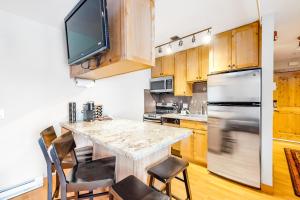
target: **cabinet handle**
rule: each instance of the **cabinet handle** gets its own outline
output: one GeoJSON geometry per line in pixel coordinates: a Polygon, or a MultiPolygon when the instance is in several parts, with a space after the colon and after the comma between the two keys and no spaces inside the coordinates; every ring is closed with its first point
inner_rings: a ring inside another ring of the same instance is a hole
{"type": "Polygon", "coordinates": [[[234,67],[235,67],[235,64],[231,65],[234,67]]]}

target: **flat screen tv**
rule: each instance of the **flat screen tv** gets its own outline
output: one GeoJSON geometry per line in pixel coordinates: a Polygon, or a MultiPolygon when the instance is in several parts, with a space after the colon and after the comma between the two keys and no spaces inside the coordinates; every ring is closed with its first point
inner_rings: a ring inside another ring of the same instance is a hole
{"type": "Polygon", "coordinates": [[[96,55],[106,51],[109,47],[109,40],[108,25],[106,4],[106,0],[81,0],[72,10],[65,18],[65,26],[67,43],[68,57],[68,62],[70,65],[82,63],[89,58],[96,55]]]}

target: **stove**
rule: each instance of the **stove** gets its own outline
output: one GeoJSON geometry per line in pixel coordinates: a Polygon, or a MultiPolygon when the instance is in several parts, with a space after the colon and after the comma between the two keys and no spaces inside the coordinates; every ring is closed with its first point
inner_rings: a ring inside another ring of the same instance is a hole
{"type": "Polygon", "coordinates": [[[176,103],[157,103],[156,106],[156,112],[154,113],[145,113],[143,117],[144,122],[145,121],[157,123],[161,123],[161,116],[164,114],[175,113],[179,112],[177,111],[178,107],[176,103]]]}

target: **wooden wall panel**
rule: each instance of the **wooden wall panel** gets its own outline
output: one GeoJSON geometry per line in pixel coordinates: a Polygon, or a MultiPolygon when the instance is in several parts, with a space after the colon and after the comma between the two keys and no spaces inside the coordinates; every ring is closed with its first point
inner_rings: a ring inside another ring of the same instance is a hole
{"type": "Polygon", "coordinates": [[[283,73],[276,73],[274,77],[274,81],[276,82],[277,88],[274,92],[273,95],[274,100],[277,101],[277,107],[274,112],[274,128],[273,126],[274,132],[274,138],[286,139],[289,140],[300,141],[300,72],[287,72],[283,73]]]}

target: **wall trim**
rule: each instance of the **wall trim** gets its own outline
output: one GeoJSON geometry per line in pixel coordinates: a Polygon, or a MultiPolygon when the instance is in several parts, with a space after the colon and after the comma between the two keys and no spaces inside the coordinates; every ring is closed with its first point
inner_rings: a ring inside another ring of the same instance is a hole
{"type": "Polygon", "coordinates": [[[5,199],[10,199],[14,197],[18,196],[22,194],[38,188],[43,186],[43,176],[41,176],[24,182],[11,187],[6,188],[2,190],[0,190],[0,199],[7,200],[5,199]]]}

